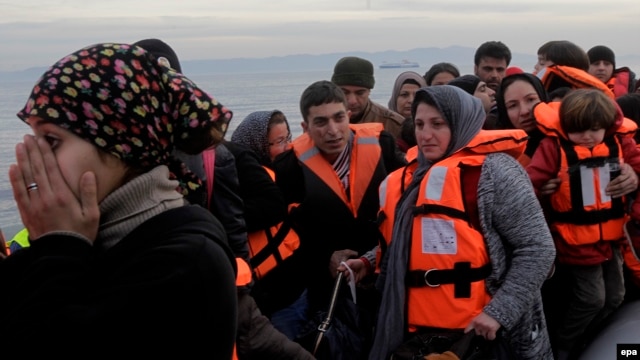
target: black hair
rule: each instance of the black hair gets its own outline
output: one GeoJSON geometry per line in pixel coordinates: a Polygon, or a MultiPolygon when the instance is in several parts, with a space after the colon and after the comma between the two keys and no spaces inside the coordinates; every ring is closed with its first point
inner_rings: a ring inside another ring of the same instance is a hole
{"type": "Polygon", "coordinates": [[[452,74],[454,78],[460,77],[460,73],[456,66],[450,63],[444,62],[440,62],[442,63],[437,63],[431,66],[431,67],[423,76],[427,85],[427,86],[431,86],[432,82],[436,75],[440,73],[445,72],[452,74]]]}
{"type": "Polygon", "coordinates": [[[317,106],[330,103],[343,103],[347,108],[347,101],[345,95],[338,85],[330,81],[322,80],[309,85],[303,92],[300,99],[300,110],[304,121],[306,122],[309,114],[309,109],[313,106],[317,106]]]}
{"type": "Polygon", "coordinates": [[[512,83],[518,80],[526,81],[532,85],[536,91],[541,101],[547,103],[549,99],[547,92],[544,88],[540,79],[534,75],[529,73],[521,73],[517,74],[514,74],[504,77],[498,90],[495,95],[498,118],[496,122],[496,129],[512,129],[513,127],[508,115],[504,97],[504,93],[512,83]]]}
{"type": "Polygon", "coordinates": [[[503,43],[499,41],[489,41],[480,45],[477,49],[474,56],[474,64],[478,66],[482,58],[488,57],[493,58],[506,60],[507,67],[510,64],[512,57],[510,49],[503,43]]]}
{"type": "Polygon", "coordinates": [[[550,61],[555,65],[568,66],[580,69],[588,72],[590,64],[589,58],[586,52],[580,47],[574,43],[566,40],[559,41],[554,41],[548,48],[545,56],[546,60],[550,61]]]}

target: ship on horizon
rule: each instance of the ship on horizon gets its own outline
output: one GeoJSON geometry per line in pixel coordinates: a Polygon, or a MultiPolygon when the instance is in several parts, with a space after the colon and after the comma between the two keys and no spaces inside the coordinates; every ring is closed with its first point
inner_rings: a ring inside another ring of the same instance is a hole
{"type": "Polygon", "coordinates": [[[384,62],[378,66],[382,69],[387,68],[415,68],[419,67],[419,63],[411,61],[405,59],[400,62],[390,62],[382,61],[384,62]]]}

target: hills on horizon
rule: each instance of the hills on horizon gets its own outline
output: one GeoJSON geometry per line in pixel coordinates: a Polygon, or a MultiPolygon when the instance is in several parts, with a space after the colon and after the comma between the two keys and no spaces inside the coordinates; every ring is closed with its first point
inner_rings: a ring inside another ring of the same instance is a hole
{"type": "MultiPolygon", "coordinates": [[[[439,62],[450,62],[457,66],[462,74],[468,73],[468,69],[472,69],[475,48],[456,46],[451,46],[444,48],[431,47],[425,48],[417,48],[403,51],[391,50],[376,52],[365,52],[361,51],[333,53],[314,55],[306,54],[290,55],[255,58],[212,59],[202,60],[181,60],[181,65],[185,74],[194,75],[203,75],[224,73],[251,73],[332,70],[334,65],[343,56],[357,56],[370,60],[376,69],[384,62],[397,62],[407,60],[419,63],[421,68],[428,68],[432,65],[439,62]]],[[[36,80],[48,67],[33,67],[20,71],[4,72],[0,71],[0,81],[36,80]]],[[[511,66],[517,66],[526,71],[531,71],[537,60],[536,54],[512,53],[511,66]]],[[[640,71],[640,56],[636,55],[617,56],[616,61],[617,66],[628,66],[633,71],[640,71]]]]}
{"type": "MultiPolygon", "coordinates": [[[[475,49],[470,47],[453,46],[444,48],[431,47],[427,48],[417,48],[405,51],[391,50],[376,52],[365,52],[361,51],[349,52],[340,52],[314,55],[304,54],[265,57],[261,58],[242,58],[195,60],[181,60],[181,65],[184,73],[195,76],[202,75],[225,73],[295,72],[301,71],[332,70],[335,63],[344,56],[357,56],[367,59],[373,63],[376,69],[384,62],[398,62],[405,59],[419,63],[421,68],[427,68],[438,62],[449,62],[454,64],[464,73],[463,69],[472,68],[475,49]]],[[[4,72],[0,71],[0,80],[10,81],[31,80],[37,79],[48,67],[34,67],[19,71],[4,72]]],[[[513,53],[512,65],[532,68],[536,60],[536,56],[513,53]]]]}

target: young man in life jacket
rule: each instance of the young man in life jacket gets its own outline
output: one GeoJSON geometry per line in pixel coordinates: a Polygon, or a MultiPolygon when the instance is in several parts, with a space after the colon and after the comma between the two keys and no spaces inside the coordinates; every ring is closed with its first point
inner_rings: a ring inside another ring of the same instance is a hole
{"type": "Polygon", "coordinates": [[[609,48],[603,45],[599,45],[591,48],[587,53],[590,63],[588,72],[606,84],[608,88],[612,90],[616,98],[634,91],[636,81],[634,73],[627,67],[616,68],[615,53],[609,48]]]}
{"type": "MultiPolygon", "coordinates": [[[[279,155],[273,163],[276,181],[289,204],[298,203],[298,207],[291,211],[292,223],[300,238],[299,254],[304,258],[304,268],[290,275],[290,281],[305,283],[307,291],[305,296],[309,306],[309,313],[299,322],[305,322],[308,315],[327,308],[339,264],[348,258],[361,255],[376,245],[380,236],[376,222],[378,207],[378,186],[388,173],[406,164],[403,153],[398,150],[393,136],[384,130],[381,123],[350,124],[350,113],[345,95],[338,85],[328,81],[318,81],[307,87],[301,95],[300,104],[304,133],[293,141],[290,149],[279,155]]],[[[358,304],[367,301],[358,296],[358,304]]]]}
{"type": "Polygon", "coordinates": [[[578,354],[582,344],[590,338],[605,318],[619,306],[624,298],[624,286],[622,268],[621,244],[624,236],[623,226],[628,217],[624,197],[612,195],[607,186],[609,182],[620,175],[620,164],[627,163],[636,173],[640,171],[640,150],[636,148],[633,136],[637,127],[631,120],[624,118],[618,106],[610,97],[595,89],[572,90],[560,103],[538,104],[534,110],[539,129],[547,135],[541,142],[527,169],[535,189],[539,191],[542,185],[554,178],[560,178],[560,183],[556,191],[540,199],[548,205],[547,217],[557,250],[557,272],[567,276],[568,300],[558,300],[565,302],[566,310],[555,331],[555,345],[558,359],[574,359],[578,354]]]}

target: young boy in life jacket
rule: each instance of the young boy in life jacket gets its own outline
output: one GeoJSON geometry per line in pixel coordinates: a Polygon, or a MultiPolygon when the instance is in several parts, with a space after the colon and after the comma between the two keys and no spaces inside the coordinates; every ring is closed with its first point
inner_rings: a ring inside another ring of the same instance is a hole
{"type": "MultiPolygon", "coordinates": [[[[577,353],[584,342],[607,316],[620,305],[624,298],[624,286],[622,266],[621,245],[624,238],[623,226],[628,217],[626,199],[621,196],[616,197],[607,187],[610,181],[619,176],[621,166],[630,165],[636,173],[640,171],[640,151],[636,148],[633,136],[637,127],[631,120],[624,118],[620,109],[614,101],[600,90],[592,89],[571,90],[561,102],[542,103],[535,107],[534,112],[539,129],[547,135],[541,142],[526,170],[537,192],[549,179],[560,178],[560,183],[555,192],[547,196],[541,195],[541,202],[546,205],[547,220],[555,242],[557,254],[557,269],[567,276],[567,287],[571,292],[568,298],[567,309],[555,330],[557,359],[569,358],[577,353]]],[[[640,204],[635,204],[633,214],[640,214],[640,204]]]]}

